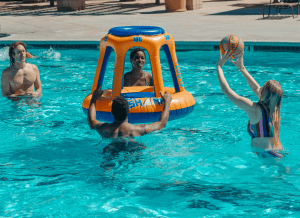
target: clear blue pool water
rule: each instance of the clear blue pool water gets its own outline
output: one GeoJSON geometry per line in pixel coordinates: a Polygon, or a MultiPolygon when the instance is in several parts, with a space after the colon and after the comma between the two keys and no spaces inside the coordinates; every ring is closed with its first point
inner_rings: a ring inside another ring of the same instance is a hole
{"type": "MultiPolygon", "coordinates": [[[[101,150],[111,142],[103,139],[94,131],[90,130],[81,108],[82,99],[90,92],[98,59],[99,51],[89,50],[75,50],[30,49],[38,58],[27,60],[38,66],[43,86],[43,96],[39,99],[14,102],[5,98],[0,98],[0,154],[0,217],[300,217],[300,211],[300,165],[299,161],[300,121],[300,60],[297,53],[272,53],[262,52],[246,53],[244,57],[248,70],[261,85],[270,78],[280,81],[284,90],[284,96],[282,105],[281,140],[288,154],[284,159],[273,161],[259,159],[250,149],[250,138],[246,132],[247,116],[223,95],[218,84],[215,68],[219,53],[214,51],[177,52],[185,88],[195,96],[196,104],[193,113],[182,119],[169,122],[163,130],[135,139],[147,148],[137,151],[123,151],[117,154],[103,154],[101,150]]],[[[233,89],[240,94],[257,101],[243,77],[229,62],[224,68],[226,78],[233,89]]],[[[0,72],[9,65],[8,48],[0,48],[0,72]]],[[[162,69],[167,70],[168,65],[164,56],[162,69]]],[[[112,69],[114,64],[111,56],[108,68],[112,69]]],[[[145,69],[150,70],[149,62],[145,69]]],[[[110,80],[106,77],[108,88],[110,80]]],[[[125,66],[130,71],[130,64],[125,66]]]]}

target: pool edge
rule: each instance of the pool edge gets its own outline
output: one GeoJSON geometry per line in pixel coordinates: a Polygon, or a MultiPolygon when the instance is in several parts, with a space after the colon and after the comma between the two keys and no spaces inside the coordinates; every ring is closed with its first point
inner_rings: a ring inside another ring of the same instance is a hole
{"type": "MultiPolygon", "coordinates": [[[[50,48],[50,47],[62,49],[95,49],[99,50],[100,45],[100,41],[93,41],[95,40],[85,41],[72,40],[58,41],[53,40],[51,41],[41,41],[27,40],[23,40],[29,48],[50,48]]],[[[300,52],[300,42],[275,42],[253,41],[245,41],[245,51],[265,51],[288,52],[300,52]]],[[[210,51],[219,50],[220,41],[176,41],[175,43],[177,51],[210,51]]],[[[0,40],[0,46],[8,46],[17,40],[0,40]]]]}

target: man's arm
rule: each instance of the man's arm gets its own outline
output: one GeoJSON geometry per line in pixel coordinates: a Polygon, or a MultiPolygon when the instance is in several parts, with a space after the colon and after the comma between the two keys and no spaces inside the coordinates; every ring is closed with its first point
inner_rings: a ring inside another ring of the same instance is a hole
{"type": "Polygon", "coordinates": [[[34,65],[34,69],[36,73],[36,79],[34,83],[35,88],[35,92],[34,95],[40,95],[42,92],[42,86],[40,78],[39,70],[38,70],[37,66],[34,65]]]}
{"type": "Polygon", "coordinates": [[[100,123],[97,119],[96,121],[96,101],[102,96],[103,92],[100,88],[94,91],[91,99],[90,104],[88,111],[88,123],[91,129],[95,129],[99,127],[103,124],[105,123],[101,122],[100,123]]]}
{"type": "Polygon", "coordinates": [[[148,134],[148,133],[159,130],[165,127],[167,123],[169,116],[169,111],[172,98],[171,94],[170,94],[167,90],[163,96],[161,92],[160,93],[162,98],[164,102],[164,107],[160,117],[160,120],[157,122],[151,124],[145,125],[137,125],[135,129],[136,132],[140,135],[148,134]]]}
{"type": "Polygon", "coordinates": [[[5,69],[2,73],[1,78],[1,88],[2,96],[5,97],[9,97],[10,93],[10,85],[9,81],[8,74],[5,69]]]}
{"type": "Polygon", "coordinates": [[[10,92],[11,86],[10,88],[9,74],[5,69],[2,73],[1,78],[1,88],[2,96],[5,97],[15,97],[19,95],[17,94],[11,94],[11,90],[10,92]]]}

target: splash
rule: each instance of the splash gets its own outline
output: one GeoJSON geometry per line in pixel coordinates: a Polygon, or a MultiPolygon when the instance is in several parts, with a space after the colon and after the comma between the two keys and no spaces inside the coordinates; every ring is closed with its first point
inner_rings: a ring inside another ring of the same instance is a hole
{"type": "Polygon", "coordinates": [[[41,52],[39,56],[44,59],[54,59],[59,60],[61,56],[61,53],[60,53],[56,51],[51,47],[50,48],[50,49],[46,51],[43,51],[42,54],[41,52]]]}
{"type": "Polygon", "coordinates": [[[8,47],[1,48],[0,51],[0,61],[5,61],[9,60],[9,47],[7,46],[8,47]]]}

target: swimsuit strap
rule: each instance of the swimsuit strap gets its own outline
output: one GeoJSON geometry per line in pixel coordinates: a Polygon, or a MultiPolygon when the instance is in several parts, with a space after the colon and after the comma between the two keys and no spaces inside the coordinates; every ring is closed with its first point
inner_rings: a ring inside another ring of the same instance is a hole
{"type": "MultiPolygon", "coordinates": [[[[149,86],[148,82],[147,84],[147,79],[145,71],[143,74],[145,78],[145,86],[149,86]]],[[[128,75],[129,79],[128,78],[129,82],[128,86],[130,86],[130,77],[131,71],[128,75]]]]}
{"type": "Polygon", "coordinates": [[[145,82],[145,86],[149,86],[147,82],[146,75],[144,71],[145,82]]]}
{"type": "MultiPolygon", "coordinates": [[[[145,78],[145,86],[149,86],[149,83],[148,85],[147,80],[145,72],[143,74],[145,78]]],[[[129,73],[129,85],[127,86],[130,86],[130,77],[131,73],[129,73]]]]}
{"type": "Polygon", "coordinates": [[[261,117],[259,122],[255,124],[250,124],[250,120],[248,123],[248,128],[247,128],[249,133],[252,138],[271,137],[273,137],[273,131],[272,120],[268,112],[263,106],[261,103],[257,103],[257,104],[261,109],[261,117]]]}

